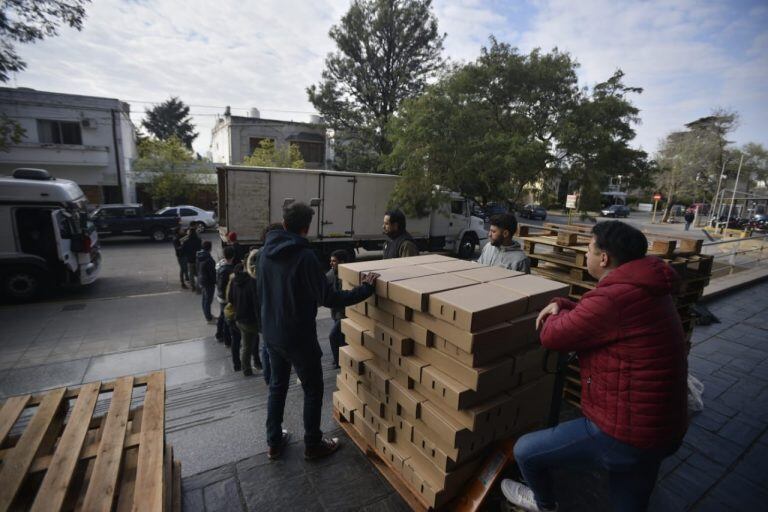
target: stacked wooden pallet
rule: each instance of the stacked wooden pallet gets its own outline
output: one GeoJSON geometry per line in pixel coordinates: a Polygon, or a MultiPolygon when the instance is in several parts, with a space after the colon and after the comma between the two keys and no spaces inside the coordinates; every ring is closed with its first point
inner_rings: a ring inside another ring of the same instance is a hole
{"type": "MultiPolygon", "coordinates": [[[[546,223],[541,226],[520,225],[517,235],[530,259],[533,273],[568,284],[570,297],[576,300],[597,285],[596,280],[587,272],[586,255],[591,237],[592,226],[580,224],[568,225],[546,223]]],[[[701,297],[711,278],[713,262],[713,256],[701,254],[703,241],[699,239],[676,237],[650,231],[645,231],[649,244],[648,254],[657,256],[667,262],[680,276],[680,286],[673,294],[683,325],[689,350],[694,326],[691,308],[701,297]]],[[[573,363],[567,371],[563,398],[578,404],[580,393],[577,363],[573,363]]]]}
{"type": "Polygon", "coordinates": [[[114,381],[89,383],[75,388],[60,388],[37,394],[11,397],[4,402],[0,413],[0,511],[13,510],[53,511],[66,510],[168,511],[181,509],[181,465],[173,456],[173,448],[164,442],[165,378],[163,371],[140,377],[123,377],[114,381]],[[105,415],[94,415],[95,411],[103,408],[105,401],[110,402],[105,415]],[[132,398],[140,404],[132,408],[132,398]]]}
{"type": "Polygon", "coordinates": [[[424,508],[441,507],[458,494],[476,471],[490,444],[542,425],[550,409],[555,378],[545,370],[546,353],[537,341],[534,323],[538,311],[555,296],[565,295],[567,287],[546,279],[437,255],[428,256],[341,265],[338,272],[347,290],[360,282],[361,274],[372,270],[380,274],[374,297],[349,309],[341,327],[349,345],[340,349],[340,369],[333,401],[343,426],[370,453],[376,453],[386,465],[399,490],[408,490],[424,508]]]}

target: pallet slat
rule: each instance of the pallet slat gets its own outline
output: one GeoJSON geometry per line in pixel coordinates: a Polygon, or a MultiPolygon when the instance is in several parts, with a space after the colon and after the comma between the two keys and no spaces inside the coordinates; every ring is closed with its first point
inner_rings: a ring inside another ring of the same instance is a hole
{"type": "Polygon", "coordinates": [[[0,447],[4,443],[13,426],[31,399],[31,395],[24,395],[9,398],[3,405],[2,409],[0,409],[0,447]]]}
{"type": "Polygon", "coordinates": [[[136,487],[142,491],[138,496],[134,496],[132,511],[141,512],[148,510],[161,510],[163,503],[163,492],[164,484],[163,465],[164,443],[164,416],[165,382],[164,373],[152,374],[147,384],[147,390],[145,399],[137,466],[136,487]]]}

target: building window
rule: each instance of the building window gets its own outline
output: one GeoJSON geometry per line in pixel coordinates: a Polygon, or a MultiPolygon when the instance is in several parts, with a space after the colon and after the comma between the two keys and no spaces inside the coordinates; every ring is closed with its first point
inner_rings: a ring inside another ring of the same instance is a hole
{"type": "Polygon", "coordinates": [[[324,143],[296,141],[291,143],[297,145],[303,160],[308,163],[323,163],[325,159],[324,156],[324,143]]]}
{"type": "Polygon", "coordinates": [[[273,139],[262,138],[258,137],[253,137],[249,138],[249,151],[248,156],[252,156],[255,150],[259,148],[262,141],[265,140],[269,140],[274,142],[273,139]]]}
{"type": "Polygon", "coordinates": [[[81,145],[82,141],[81,127],[79,122],[44,120],[38,120],[37,125],[39,138],[39,142],[43,143],[81,145]]]}

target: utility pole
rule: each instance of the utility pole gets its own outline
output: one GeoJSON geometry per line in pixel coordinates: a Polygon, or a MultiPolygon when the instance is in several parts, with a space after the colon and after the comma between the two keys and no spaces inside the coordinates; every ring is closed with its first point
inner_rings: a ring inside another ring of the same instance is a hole
{"type": "Polygon", "coordinates": [[[738,166],[736,181],[734,187],[730,206],[728,216],[726,220],[726,229],[730,220],[734,204],[737,189],[740,176],[740,173],[743,161],[743,154],[740,159],[739,168],[738,166]]]}
{"type": "Polygon", "coordinates": [[[714,203],[712,206],[710,217],[710,225],[712,224],[711,220],[719,218],[719,216],[716,212],[715,206],[718,201],[718,197],[720,190],[722,179],[724,175],[724,171],[725,167],[729,160],[730,159],[725,159],[723,163],[720,175],[718,182],[717,190],[714,196],[714,203]]]}

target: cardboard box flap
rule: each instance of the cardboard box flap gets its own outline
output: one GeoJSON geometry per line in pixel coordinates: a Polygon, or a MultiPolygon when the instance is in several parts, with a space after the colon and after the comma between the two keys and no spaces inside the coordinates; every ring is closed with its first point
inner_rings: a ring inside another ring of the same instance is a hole
{"type": "Polygon", "coordinates": [[[475,281],[460,277],[454,274],[440,274],[401,280],[389,283],[387,294],[390,300],[394,301],[419,311],[426,311],[428,308],[428,296],[433,293],[455,289],[476,284],[475,281]]]}
{"type": "MultiPolygon", "coordinates": [[[[450,323],[470,332],[475,332],[518,317],[526,313],[528,302],[528,296],[491,283],[484,283],[434,294],[429,296],[429,313],[450,323]]],[[[519,279],[523,276],[509,279],[511,280],[519,279]]]]}
{"type": "Polygon", "coordinates": [[[348,371],[354,374],[361,375],[364,370],[363,364],[364,362],[373,358],[373,354],[365,348],[352,345],[347,345],[339,349],[339,359],[340,365],[348,371]]]}
{"type": "Polygon", "coordinates": [[[505,288],[528,297],[528,312],[533,312],[541,310],[544,307],[555,297],[560,296],[564,297],[568,295],[568,285],[551,280],[543,277],[530,275],[522,276],[495,281],[490,284],[505,288]]]}
{"type": "Polygon", "coordinates": [[[407,356],[412,354],[414,342],[408,336],[382,324],[376,323],[374,330],[374,336],[378,342],[382,343],[390,349],[394,351],[398,354],[407,356]]]}
{"type": "Polygon", "coordinates": [[[360,285],[360,274],[392,268],[400,266],[404,266],[413,265],[402,261],[402,259],[390,259],[386,260],[377,260],[349,263],[342,264],[338,266],[338,275],[341,280],[356,285],[360,285]]]}
{"type": "Polygon", "coordinates": [[[526,275],[524,273],[503,268],[496,266],[483,266],[485,267],[456,272],[453,274],[460,277],[482,283],[526,275]]]}
{"type": "Polygon", "coordinates": [[[428,268],[434,269],[444,273],[447,273],[480,268],[485,267],[477,262],[457,259],[451,261],[436,263],[426,263],[422,265],[428,268]]]}
{"type": "Polygon", "coordinates": [[[376,295],[383,297],[388,298],[387,285],[391,282],[436,274],[440,274],[441,271],[428,268],[421,266],[410,266],[406,267],[397,267],[379,271],[379,276],[375,283],[376,291],[376,295]]]}
{"type": "Polygon", "coordinates": [[[362,346],[363,333],[366,329],[352,320],[348,318],[341,319],[341,332],[344,334],[348,341],[351,340],[351,344],[352,343],[358,346],[362,346]]]}

